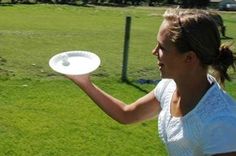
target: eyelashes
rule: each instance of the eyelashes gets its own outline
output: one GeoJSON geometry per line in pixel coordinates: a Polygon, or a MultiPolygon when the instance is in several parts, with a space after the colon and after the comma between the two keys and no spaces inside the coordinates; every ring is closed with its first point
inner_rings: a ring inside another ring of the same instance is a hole
{"type": "Polygon", "coordinates": [[[165,49],[158,41],[157,46],[157,48],[162,50],[166,50],[165,49]]]}

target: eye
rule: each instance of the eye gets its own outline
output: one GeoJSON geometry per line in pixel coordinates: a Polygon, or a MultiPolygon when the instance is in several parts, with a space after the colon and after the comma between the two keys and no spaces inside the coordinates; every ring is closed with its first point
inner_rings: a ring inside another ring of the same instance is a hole
{"type": "Polygon", "coordinates": [[[157,46],[158,46],[158,49],[162,49],[160,50],[165,51],[165,49],[159,42],[157,46]]]}
{"type": "Polygon", "coordinates": [[[158,45],[159,49],[163,49],[162,50],[164,49],[160,44],[158,45]]]}

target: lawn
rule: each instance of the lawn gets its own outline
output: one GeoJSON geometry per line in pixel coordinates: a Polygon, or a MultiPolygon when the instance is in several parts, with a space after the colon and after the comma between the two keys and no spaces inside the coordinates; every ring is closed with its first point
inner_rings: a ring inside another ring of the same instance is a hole
{"type": "MultiPolygon", "coordinates": [[[[54,72],[48,67],[48,60],[57,53],[70,50],[87,50],[96,53],[101,58],[102,64],[93,74],[92,78],[95,83],[107,92],[124,101],[130,103],[154,88],[155,84],[137,84],[138,79],[159,80],[159,74],[156,68],[155,58],[150,53],[156,42],[156,34],[161,21],[164,8],[130,7],[125,8],[105,7],[86,7],[50,5],[8,5],[0,7],[0,115],[0,155],[22,155],[26,156],[39,155],[47,156],[93,155],[130,156],[155,155],[162,156],[166,155],[165,148],[158,136],[157,129],[157,120],[154,120],[127,126],[121,125],[114,121],[103,113],[80,89],[61,75],[54,72]],[[132,17],[128,75],[131,83],[127,84],[120,81],[121,74],[125,20],[126,15],[132,17]]],[[[236,13],[222,13],[227,29],[228,37],[236,38],[236,13]]],[[[226,84],[226,90],[236,98],[235,81],[236,75],[232,74],[234,78],[232,82],[226,84]]],[[[221,40],[224,42],[232,40],[221,40]]]]}

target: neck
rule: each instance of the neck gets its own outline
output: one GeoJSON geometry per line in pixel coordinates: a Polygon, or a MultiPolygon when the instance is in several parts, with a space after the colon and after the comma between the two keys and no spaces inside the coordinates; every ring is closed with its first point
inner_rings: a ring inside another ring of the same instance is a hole
{"type": "Polygon", "coordinates": [[[202,74],[204,75],[200,75],[189,77],[184,80],[183,79],[179,80],[175,80],[177,86],[174,98],[176,102],[176,106],[180,111],[178,115],[184,115],[188,113],[190,111],[197,105],[200,100],[210,87],[210,83],[208,82],[206,74],[202,74]]]}
{"type": "Polygon", "coordinates": [[[189,95],[196,95],[200,94],[204,93],[203,94],[209,89],[210,85],[210,83],[208,81],[206,76],[202,76],[201,78],[192,77],[191,79],[187,78],[186,80],[180,80],[182,81],[175,80],[177,86],[177,90],[178,96],[179,94],[182,98],[185,97],[189,97],[189,95]]]}

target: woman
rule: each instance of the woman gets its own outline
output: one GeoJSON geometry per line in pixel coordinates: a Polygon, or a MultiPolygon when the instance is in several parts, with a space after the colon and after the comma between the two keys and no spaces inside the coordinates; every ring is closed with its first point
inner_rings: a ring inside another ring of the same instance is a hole
{"type": "Polygon", "coordinates": [[[158,116],[158,124],[160,136],[166,145],[169,154],[179,156],[223,155],[236,155],[236,102],[226,93],[221,89],[214,77],[208,74],[208,66],[219,72],[221,83],[226,79],[229,80],[227,72],[228,67],[234,64],[235,58],[229,47],[220,45],[220,36],[217,27],[212,18],[201,10],[189,10],[169,9],[164,14],[164,19],[159,30],[157,37],[157,45],[152,52],[157,58],[157,62],[161,75],[162,79],[153,91],[129,105],[119,100],[104,92],[91,82],[88,75],[80,76],[67,76],[72,80],[107,114],[117,121],[123,124],[129,124],[146,120],[158,116]]]}

